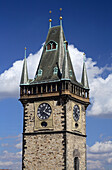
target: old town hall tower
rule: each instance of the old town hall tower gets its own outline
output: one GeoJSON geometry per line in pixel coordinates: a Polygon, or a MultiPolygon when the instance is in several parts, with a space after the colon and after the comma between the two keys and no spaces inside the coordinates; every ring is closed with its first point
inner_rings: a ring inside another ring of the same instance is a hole
{"type": "Polygon", "coordinates": [[[23,134],[22,164],[22,169],[27,170],[85,170],[86,168],[86,109],[89,104],[89,87],[86,69],[85,62],[83,62],[82,78],[80,83],[77,81],[75,75],[73,67],[71,61],[68,49],[68,43],[65,38],[62,26],[62,17],[60,17],[60,26],[51,27],[51,19],[49,20],[50,24],[48,33],[47,38],[43,47],[43,51],[41,57],[34,79],[29,79],[28,76],[26,54],[25,56],[21,78],[20,87],[20,100],[23,105],[24,109],[23,134]]]}

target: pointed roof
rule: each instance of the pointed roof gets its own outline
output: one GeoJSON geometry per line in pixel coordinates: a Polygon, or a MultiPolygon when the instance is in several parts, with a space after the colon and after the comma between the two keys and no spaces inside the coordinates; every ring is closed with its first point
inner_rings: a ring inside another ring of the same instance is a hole
{"type": "Polygon", "coordinates": [[[25,58],[24,59],[22,72],[20,84],[27,84],[28,82],[28,72],[27,67],[26,54],[26,47],[25,50],[25,58]]]}
{"type": "MultiPolygon", "coordinates": [[[[60,25],[61,26],[57,26],[49,28],[49,29],[47,37],[45,44],[43,48],[43,52],[37,69],[34,81],[32,83],[51,81],[59,80],[59,79],[58,75],[54,74],[54,68],[58,67],[57,66],[56,62],[57,64],[58,62],[59,68],[62,74],[62,69],[65,70],[62,68],[66,67],[66,63],[68,63],[68,73],[71,69],[73,73],[73,76],[69,78],[74,81],[76,80],[74,72],[71,61],[68,50],[67,51],[66,55],[65,56],[65,51],[64,46],[65,38],[62,26],[60,25]],[[56,49],[54,50],[46,50],[47,47],[46,47],[49,42],[55,42],[56,44],[56,49]],[[42,75],[40,76],[38,75],[38,71],[41,70],[42,75]],[[65,57],[66,56],[68,57],[65,57]],[[67,60],[69,61],[66,61],[67,60]]],[[[65,78],[64,76],[63,78],[65,78]]]]}
{"type": "Polygon", "coordinates": [[[65,50],[64,60],[63,63],[62,76],[63,79],[68,79],[73,81],[74,82],[75,81],[76,83],[76,79],[72,64],[68,50],[65,50]]]}
{"type": "MultiPolygon", "coordinates": [[[[83,66],[82,77],[81,82],[84,87],[84,88],[89,89],[89,85],[88,80],[86,68],[85,61],[83,61],[83,66]]],[[[85,54],[84,53],[84,55],[85,55],[85,54]]]]}

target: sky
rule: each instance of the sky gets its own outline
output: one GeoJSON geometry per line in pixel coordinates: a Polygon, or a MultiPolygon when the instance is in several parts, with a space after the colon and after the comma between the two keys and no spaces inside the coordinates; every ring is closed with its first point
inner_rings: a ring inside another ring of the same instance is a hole
{"type": "Polygon", "coordinates": [[[24,48],[27,47],[27,58],[29,78],[34,78],[34,77],[42,51],[42,46],[46,39],[49,27],[49,10],[51,10],[52,26],[59,25],[59,14],[60,16],[59,8],[62,7],[63,27],[64,33],[69,45],[69,51],[73,65],[77,80],[81,80],[83,57],[83,52],[86,52],[86,66],[88,75],[90,90],[90,101],[91,103],[87,110],[86,124],[87,142],[87,164],[88,170],[112,170],[112,94],[112,8],[112,0],[68,0],[70,1],[58,0],[54,1],[48,0],[39,1],[35,0],[0,0],[0,109],[0,113],[1,117],[0,122],[0,169],[5,168],[9,168],[13,170],[21,170],[21,145],[23,122],[23,107],[19,100],[19,86],[24,56],[24,48]]]}

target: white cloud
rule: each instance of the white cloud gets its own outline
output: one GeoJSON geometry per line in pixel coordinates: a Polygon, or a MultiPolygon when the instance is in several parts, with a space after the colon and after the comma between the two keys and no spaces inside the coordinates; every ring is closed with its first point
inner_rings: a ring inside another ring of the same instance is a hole
{"type": "MultiPolygon", "coordinates": [[[[23,63],[23,61],[21,60],[19,61],[15,61],[17,62],[13,63],[12,67],[7,70],[4,71],[0,76],[0,85],[1,83],[0,90],[0,98],[17,97],[19,97],[19,87],[21,76],[22,69],[23,63]]],[[[29,78],[33,78],[36,70],[42,50],[42,47],[37,53],[33,55],[31,54],[29,55],[27,59],[28,63],[29,78]]]]}
{"type": "Polygon", "coordinates": [[[6,150],[4,150],[2,155],[0,155],[0,160],[10,160],[11,161],[16,159],[20,159],[22,154],[21,150],[20,152],[12,153],[14,152],[9,152],[6,150]]]}
{"type": "Polygon", "coordinates": [[[96,142],[93,146],[89,148],[89,152],[95,153],[99,153],[112,152],[112,141],[106,141],[104,142],[96,142]]]}
{"type": "Polygon", "coordinates": [[[87,163],[88,167],[87,165],[88,169],[92,170],[91,169],[99,170],[102,169],[102,170],[105,169],[109,169],[107,168],[111,166],[112,168],[112,141],[106,141],[104,142],[97,142],[92,146],[91,147],[87,146],[87,163]]]}
{"type": "Polygon", "coordinates": [[[17,144],[14,146],[18,149],[22,149],[22,142],[21,142],[17,144]]]}
{"type": "MultiPolygon", "coordinates": [[[[90,89],[90,93],[91,103],[92,104],[90,109],[89,109],[87,114],[90,116],[92,115],[93,116],[111,117],[112,117],[112,111],[111,107],[112,103],[112,74],[110,74],[104,79],[100,76],[107,70],[112,70],[112,67],[104,66],[103,68],[99,68],[97,65],[97,62],[95,62],[90,58],[86,58],[86,64],[88,77],[90,89]]],[[[69,50],[73,65],[75,72],[77,76],[77,80],[80,81],[81,81],[82,66],[83,58],[83,53],[79,51],[72,45],[70,45],[69,48],[69,50]]]]}
{"type": "Polygon", "coordinates": [[[14,153],[15,152],[9,152],[6,150],[4,150],[0,155],[0,168],[4,168],[3,169],[7,167],[9,169],[15,170],[19,170],[23,168],[21,166],[22,164],[21,160],[22,156],[22,151],[14,153]]]}
{"type": "MultiPolygon", "coordinates": [[[[88,113],[89,117],[90,115],[95,116],[112,117],[112,111],[111,107],[112,101],[112,95],[111,91],[112,87],[112,74],[110,74],[104,79],[102,78],[102,74],[106,72],[106,70],[112,70],[112,67],[105,66],[101,68],[100,69],[97,65],[97,62],[92,60],[92,58],[86,58],[86,64],[89,82],[90,89],[91,105],[90,110],[89,108],[88,113]]],[[[0,82],[1,86],[0,91],[0,98],[15,97],[19,97],[19,85],[21,76],[23,61],[20,60],[15,62],[12,67],[5,71],[0,75],[0,82]]],[[[81,79],[82,70],[83,62],[83,52],[80,52],[76,47],[75,49],[73,45],[69,45],[69,50],[71,58],[75,72],[77,80],[80,81],[81,79]]],[[[37,67],[42,51],[42,47],[36,54],[30,54],[27,59],[28,66],[29,78],[34,78],[34,77],[37,67]]]]}
{"type": "Polygon", "coordinates": [[[1,165],[6,166],[13,165],[13,162],[9,161],[8,162],[4,162],[0,161],[0,166],[3,166],[1,165]]]}

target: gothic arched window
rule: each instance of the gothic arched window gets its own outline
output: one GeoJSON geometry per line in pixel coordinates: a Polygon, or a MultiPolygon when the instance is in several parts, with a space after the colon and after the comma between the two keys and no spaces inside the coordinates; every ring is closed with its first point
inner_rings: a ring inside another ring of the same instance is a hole
{"type": "Polygon", "coordinates": [[[51,42],[47,43],[46,47],[46,51],[50,51],[58,49],[57,48],[57,43],[53,41],[49,41],[51,42]]]}
{"type": "Polygon", "coordinates": [[[79,159],[80,158],[76,157],[74,159],[74,170],[79,170],[79,159]]]}

